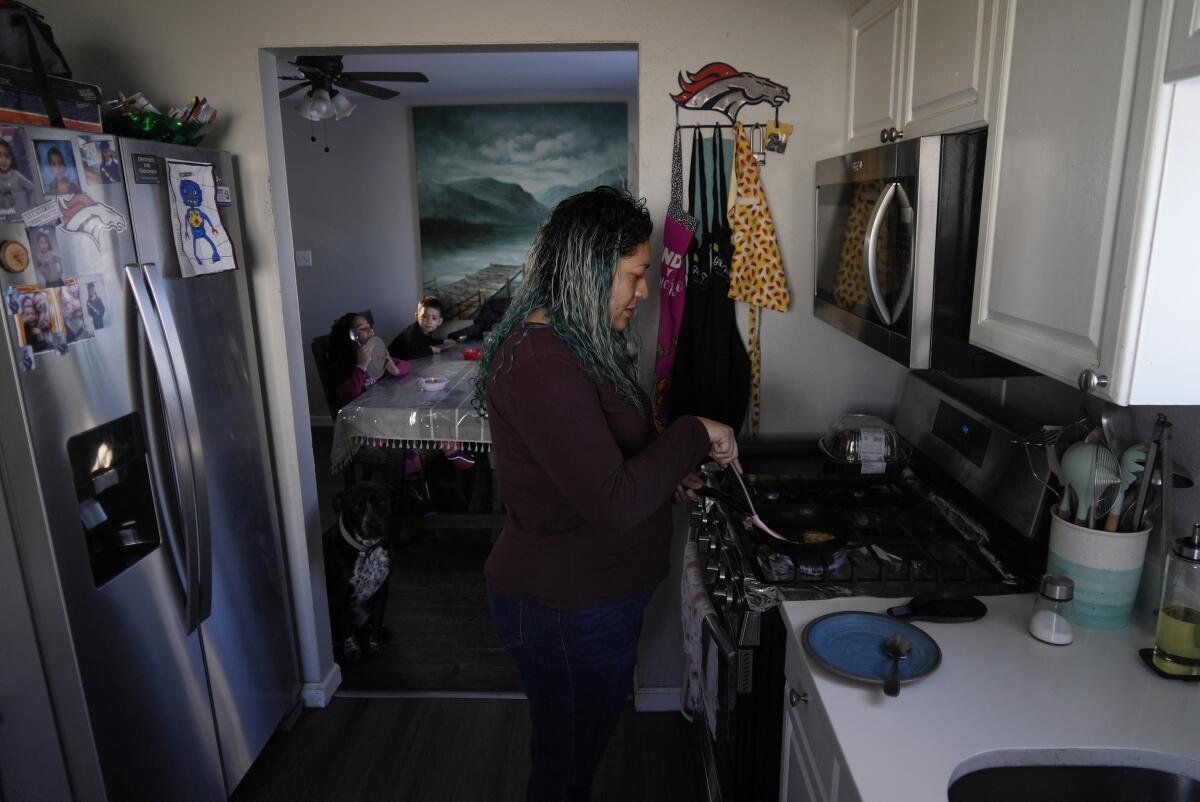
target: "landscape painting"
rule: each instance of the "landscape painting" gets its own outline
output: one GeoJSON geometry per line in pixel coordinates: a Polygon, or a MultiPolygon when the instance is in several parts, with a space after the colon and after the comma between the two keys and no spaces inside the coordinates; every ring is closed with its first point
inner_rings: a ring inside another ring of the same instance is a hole
{"type": "Polygon", "coordinates": [[[510,291],[520,272],[538,225],[556,203],[569,195],[601,185],[627,186],[629,148],[626,103],[550,104],[416,107],[413,112],[424,289],[441,296],[449,319],[472,318],[481,303],[496,294],[510,291]]]}

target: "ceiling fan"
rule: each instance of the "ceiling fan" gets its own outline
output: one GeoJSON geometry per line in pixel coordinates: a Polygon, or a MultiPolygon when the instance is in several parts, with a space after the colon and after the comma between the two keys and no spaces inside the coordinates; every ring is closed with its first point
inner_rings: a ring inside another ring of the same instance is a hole
{"type": "Polygon", "coordinates": [[[290,63],[302,74],[295,76],[280,76],[280,80],[298,82],[278,93],[283,99],[308,88],[307,97],[295,108],[300,115],[315,122],[333,117],[341,119],[349,115],[357,107],[340,90],[349,90],[384,100],[396,97],[400,93],[367,81],[404,82],[429,82],[424,73],[379,71],[369,72],[344,72],[341,55],[323,55],[319,56],[300,56],[290,63]]]}

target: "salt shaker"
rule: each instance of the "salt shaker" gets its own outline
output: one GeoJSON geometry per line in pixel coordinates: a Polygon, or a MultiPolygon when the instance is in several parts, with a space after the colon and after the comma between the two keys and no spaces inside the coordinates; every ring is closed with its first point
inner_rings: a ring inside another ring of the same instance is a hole
{"type": "Polygon", "coordinates": [[[1065,645],[1073,642],[1073,629],[1071,621],[1071,614],[1074,585],[1072,578],[1055,575],[1044,575],[1040,582],[1039,592],[1035,600],[1028,628],[1031,635],[1038,639],[1051,644],[1065,645]]]}

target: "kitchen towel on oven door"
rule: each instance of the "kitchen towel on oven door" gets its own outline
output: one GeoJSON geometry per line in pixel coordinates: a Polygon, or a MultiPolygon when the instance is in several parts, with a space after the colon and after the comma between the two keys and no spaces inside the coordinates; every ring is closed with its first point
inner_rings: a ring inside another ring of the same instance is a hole
{"type": "Polygon", "coordinates": [[[738,329],[733,302],[728,297],[732,243],[726,211],[727,189],[723,139],[715,126],[712,138],[713,167],[711,186],[714,210],[710,218],[707,205],[710,190],[702,137],[694,143],[692,192],[700,204],[700,221],[705,230],[697,236],[688,253],[687,290],[668,402],[671,421],[685,414],[699,415],[725,423],[737,431],[741,429],[749,399],[750,363],[738,329]]]}
{"type": "Polygon", "coordinates": [[[762,184],[759,165],[746,132],[740,122],[735,128],[734,176],[735,186],[728,198],[728,210],[732,231],[733,248],[729,295],[731,299],[745,302],[749,305],[750,421],[749,431],[752,436],[758,434],[761,402],[761,353],[759,307],[786,313],[790,306],[790,295],[772,217],[762,184]]]}
{"type": "MultiPolygon", "coordinates": [[[[710,734],[715,738],[716,728],[716,704],[710,701],[718,699],[715,684],[718,668],[714,659],[706,659],[703,647],[703,633],[702,622],[708,614],[716,613],[704,587],[696,543],[690,540],[685,545],[680,587],[681,599],[681,613],[685,662],[685,675],[682,687],[681,712],[689,722],[697,710],[703,711],[710,734]]],[[[710,650],[715,659],[716,654],[715,650],[710,650]]]]}
{"type": "Polygon", "coordinates": [[[699,221],[682,206],[683,185],[680,129],[676,128],[674,134],[670,201],[664,226],[663,246],[660,269],[660,311],[655,363],[655,383],[653,404],[654,422],[659,431],[665,430],[668,421],[668,402],[671,372],[674,362],[685,301],[687,269],[685,262],[699,221]]]}

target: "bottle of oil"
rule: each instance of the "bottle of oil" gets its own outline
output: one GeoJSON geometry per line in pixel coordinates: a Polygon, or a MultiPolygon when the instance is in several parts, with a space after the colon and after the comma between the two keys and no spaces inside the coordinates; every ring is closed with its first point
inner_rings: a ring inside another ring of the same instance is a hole
{"type": "Polygon", "coordinates": [[[1154,665],[1165,673],[1183,676],[1200,676],[1200,523],[1196,523],[1191,536],[1177,539],[1166,561],[1153,658],[1154,665]]]}

